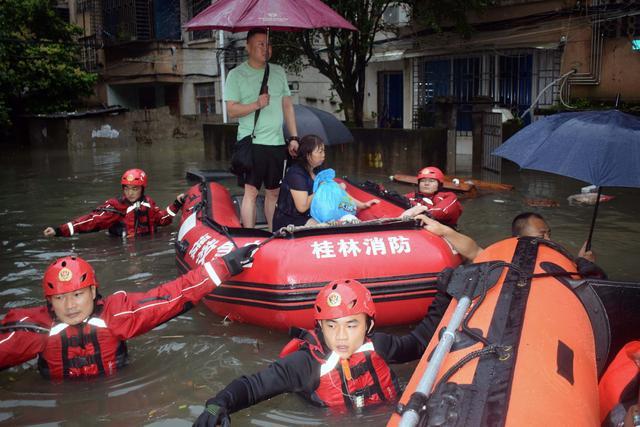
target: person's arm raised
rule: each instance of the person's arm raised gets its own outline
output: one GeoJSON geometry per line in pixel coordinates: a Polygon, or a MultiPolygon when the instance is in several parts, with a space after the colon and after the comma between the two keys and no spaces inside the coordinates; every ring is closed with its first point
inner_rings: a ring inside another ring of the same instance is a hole
{"type": "Polygon", "coordinates": [[[471,261],[481,254],[484,249],[477,244],[473,239],[437,221],[427,217],[426,215],[418,215],[415,218],[420,220],[426,230],[446,239],[462,257],[471,261]]]}

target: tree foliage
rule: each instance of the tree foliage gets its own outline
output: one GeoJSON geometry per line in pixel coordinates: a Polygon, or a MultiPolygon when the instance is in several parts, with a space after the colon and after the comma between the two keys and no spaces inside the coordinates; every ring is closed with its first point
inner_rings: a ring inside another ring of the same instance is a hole
{"type": "Polygon", "coordinates": [[[53,112],[73,109],[79,97],[91,94],[97,78],[95,74],[84,72],[79,63],[79,46],[73,38],[80,34],[80,29],[65,22],[53,10],[54,0],[1,0],[0,5],[0,127],[7,127],[15,115],[53,112]]]}
{"type": "Polygon", "coordinates": [[[376,36],[383,32],[394,32],[397,28],[384,22],[382,18],[384,13],[390,5],[400,3],[406,4],[411,8],[413,21],[420,26],[436,31],[441,31],[443,22],[449,23],[458,31],[468,34],[470,30],[466,17],[469,11],[484,9],[492,0],[415,0],[409,1],[375,0],[333,0],[326,3],[356,27],[358,32],[334,29],[326,29],[293,33],[273,33],[274,61],[284,65],[290,70],[299,71],[305,66],[314,67],[331,81],[333,90],[338,94],[347,121],[362,127],[365,92],[365,69],[372,55],[376,36]]]}

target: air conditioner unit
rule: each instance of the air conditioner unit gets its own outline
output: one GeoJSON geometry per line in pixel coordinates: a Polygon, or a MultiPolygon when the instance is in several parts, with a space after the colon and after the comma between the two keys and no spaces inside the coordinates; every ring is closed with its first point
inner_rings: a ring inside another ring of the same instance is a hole
{"type": "Polygon", "coordinates": [[[409,6],[405,4],[397,3],[391,3],[387,8],[383,15],[383,20],[386,24],[400,26],[404,26],[408,24],[409,20],[409,6]]]}

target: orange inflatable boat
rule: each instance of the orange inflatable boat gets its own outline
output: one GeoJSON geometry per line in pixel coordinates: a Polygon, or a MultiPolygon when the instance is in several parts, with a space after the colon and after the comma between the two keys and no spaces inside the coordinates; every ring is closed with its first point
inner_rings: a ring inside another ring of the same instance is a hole
{"type": "Polygon", "coordinates": [[[532,238],[511,238],[488,247],[472,265],[460,267],[453,272],[446,291],[455,297],[439,326],[440,333],[432,339],[401,399],[397,411],[388,422],[389,426],[584,426],[599,426],[598,374],[606,361],[610,339],[608,319],[602,303],[591,286],[569,273],[576,272],[576,266],[564,250],[553,243],[532,238]]]}

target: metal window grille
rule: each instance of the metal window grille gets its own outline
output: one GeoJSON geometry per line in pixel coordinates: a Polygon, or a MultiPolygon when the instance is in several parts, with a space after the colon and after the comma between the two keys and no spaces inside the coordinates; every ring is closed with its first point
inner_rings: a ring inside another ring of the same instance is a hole
{"type": "Polygon", "coordinates": [[[80,51],[82,67],[87,71],[96,71],[97,67],[97,59],[96,38],[95,34],[90,36],[80,38],[79,41],[81,47],[80,51]]]}
{"type": "Polygon", "coordinates": [[[215,114],[215,85],[212,83],[205,83],[203,84],[198,84],[194,85],[196,102],[197,113],[202,115],[215,114]]]}
{"type": "MultiPolygon", "coordinates": [[[[471,113],[474,97],[485,96],[492,98],[496,106],[513,109],[515,115],[527,109],[532,101],[546,85],[560,76],[560,63],[562,52],[558,50],[524,49],[526,50],[508,50],[487,52],[464,56],[419,57],[413,60],[413,128],[434,126],[435,100],[438,96],[451,96],[458,105],[457,131],[468,132],[472,129],[471,113]]],[[[538,107],[551,106],[557,101],[560,87],[558,83],[544,93],[538,102],[538,107]]]]}
{"type": "Polygon", "coordinates": [[[136,40],[149,40],[154,38],[153,32],[152,3],[144,0],[104,0],[102,10],[105,38],[105,44],[114,44],[136,40]]]}
{"type": "MultiPolygon", "coordinates": [[[[187,0],[188,15],[189,14],[188,18],[190,19],[194,17],[206,8],[212,3],[211,0],[187,0]]],[[[189,36],[189,41],[199,40],[204,39],[209,39],[213,38],[213,31],[209,30],[202,30],[200,31],[192,31],[188,32],[189,36]]]]}

